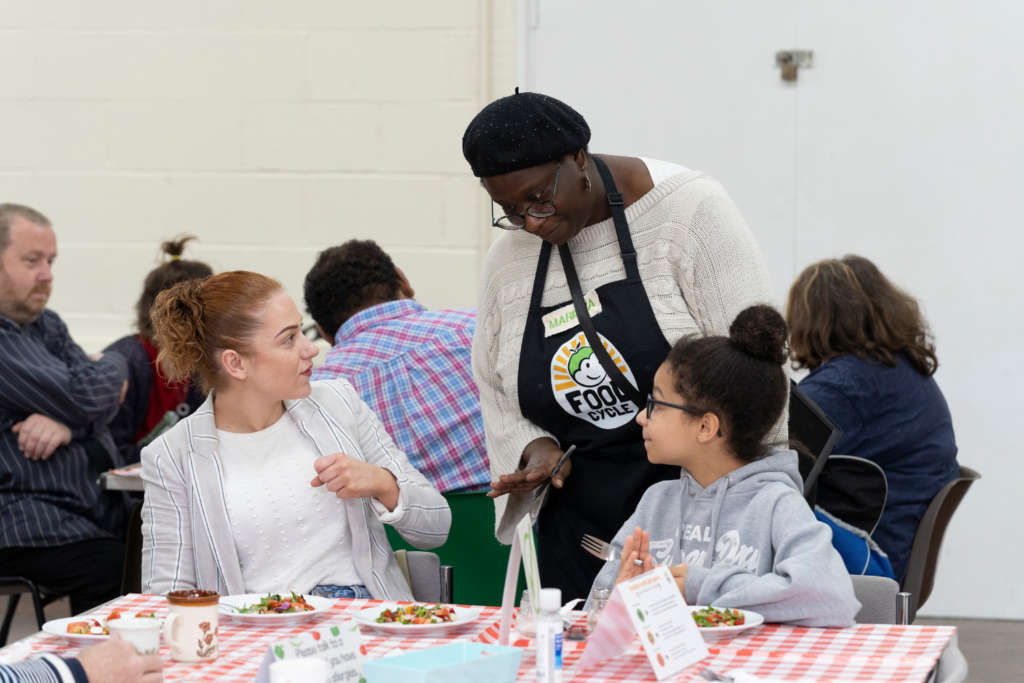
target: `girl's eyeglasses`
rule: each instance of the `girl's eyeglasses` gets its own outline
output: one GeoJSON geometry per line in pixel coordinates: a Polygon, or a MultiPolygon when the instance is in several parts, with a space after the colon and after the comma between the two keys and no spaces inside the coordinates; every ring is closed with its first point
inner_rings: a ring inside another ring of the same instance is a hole
{"type": "MultiPolygon", "coordinates": [[[[646,411],[646,416],[649,421],[656,405],[660,405],[678,409],[695,416],[700,417],[711,411],[690,406],[671,403],[655,400],[650,393],[647,398],[646,411]]],[[[722,436],[721,430],[718,430],[718,436],[722,436]]]]}

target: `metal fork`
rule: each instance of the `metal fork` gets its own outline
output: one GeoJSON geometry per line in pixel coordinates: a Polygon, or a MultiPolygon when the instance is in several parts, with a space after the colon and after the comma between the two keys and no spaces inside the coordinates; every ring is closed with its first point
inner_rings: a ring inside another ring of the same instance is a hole
{"type": "Polygon", "coordinates": [[[706,668],[700,672],[700,676],[706,680],[711,681],[724,681],[731,682],[735,680],[732,677],[724,676],[709,668],[706,668]]]}
{"type": "MultiPolygon", "coordinates": [[[[613,561],[620,558],[619,556],[611,545],[589,534],[585,534],[581,543],[582,548],[593,555],[605,561],[613,561]]],[[[643,567],[643,562],[637,559],[634,563],[639,566],[643,567]]]]}
{"type": "Polygon", "coordinates": [[[582,539],[581,546],[584,550],[601,559],[607,561],[612,561],[617,559],[616,554],[611,545],[589,534],[585,534],[582,539]]]}

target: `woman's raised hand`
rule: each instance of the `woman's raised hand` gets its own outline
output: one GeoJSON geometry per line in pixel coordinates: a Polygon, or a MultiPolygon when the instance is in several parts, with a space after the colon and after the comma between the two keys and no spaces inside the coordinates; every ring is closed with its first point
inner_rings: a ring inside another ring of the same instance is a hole
{"type": "MultiPolygon", "coordinates": [[[[515,492],[531,491],[537,488],[549,477],[564,453],[552,438],[542,437],[531,442],[525,447],[522,458],[523,468],[515,472],[500,476],[498,481],[491,481],[492,491],[487,494],[493,498],[515,492]]],[[[571,456],[562,466],[552,480],[552,487],[561,488],[571,471],[571,456]]]]}
{"type": "Polygon", "coordinates": [[[619,574],[616,580],[616,584],[639,576],[653,569],[653,559],[649,552],[650,544],[649,533],[636,526],[634,533],[628,536],[624,545],[620,562],[619,574]],[[636,564],[637,559],[642,562],[642,567],[636,564]]]}
{"type": "Polygon", "coordinates": [[[367,463],[342,453],[336,453],[316,459],[313,464],[318,475],[310,482],[313,487],[326,486],[327,490],[336,494],[340,499],[363,498],[376,498],[391,512],[398,504],[399,488],[396,479],[392,473],[381,467],[367,463]]]}

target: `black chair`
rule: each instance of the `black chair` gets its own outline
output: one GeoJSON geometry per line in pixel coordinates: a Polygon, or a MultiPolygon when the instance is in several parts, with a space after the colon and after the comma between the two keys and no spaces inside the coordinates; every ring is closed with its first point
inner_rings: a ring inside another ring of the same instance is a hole
{"type": "Polygon", "coordinates": [[[947,484],[936,494],[919,524],[909,558],[907,571],[902,583],[902,590],[911,594],[909,623],[913,623],[918,609],[925,604],[932,592],[939,554],[946,529],[954,513],[971,485],[982,476],[973,469],[960,466],[960,477],[947,484]]]}
{"type": "Polygon", "coordinates": [[[0,577],[0,595],[8,595],[8,602],[6,612],[0,630],[0,648],[6,645],[12,623],[22,594],[31,594],[38,627],[41,631],[46,620],[43,608],[47,605],[63,597],[62,595],[45,593],[34,582],[22,577],[0,577]]]}
{"type": "Polygon", "coordinates": [[[829,458],[832,450],[841,437],[842,429],[819,408],[815,402],[800,389],[791,379],[788,421],[789,438],[799,442],[810,451],[813,458],[799,452],[799,462],[800,472],[804,482],[804,497],[813,509],[816,501],[818,479],[829,458]]]}
{"type": "Polygon", "coordinates": [[[139,502],[135,507],[130,517],[126,539],[125,558],[123,568],[121,594],[126,595],[130,593],[141,593],[142,556],[143,544],[142,523],[141,512],[143,503],[139,502]]]}

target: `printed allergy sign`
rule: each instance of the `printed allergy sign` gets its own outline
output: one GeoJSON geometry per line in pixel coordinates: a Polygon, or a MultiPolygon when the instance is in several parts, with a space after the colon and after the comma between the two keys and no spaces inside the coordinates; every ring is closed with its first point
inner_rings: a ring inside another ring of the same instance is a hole
{"type": "MultiPolygon", "coordinates": [[[[559,348],[555,353],[550,366],[552,386],[556,401],[569,414],[604,429],[614,429],[635,418],[637,407],[614,385],[588,343],[585,335],[581,332],[559,348]]],[[[635,388],[637,384],[627,362],[615,347],[599,333],[601,342],[619,371],[635,388]]]]}

